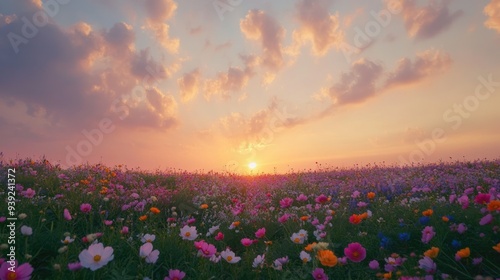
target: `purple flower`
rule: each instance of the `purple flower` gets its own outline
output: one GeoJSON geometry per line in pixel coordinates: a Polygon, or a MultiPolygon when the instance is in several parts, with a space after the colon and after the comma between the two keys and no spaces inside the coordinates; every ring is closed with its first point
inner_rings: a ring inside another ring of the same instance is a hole
{"type": "Polygon", "coordinates": [[[324,269],[320,268],[316,268],[312,273],[313,278],[316,280],[327,280],[329,279],[327,275],[325,274],[324,269]]]}
{"type": "Polygon", "coordinates": [[[379,262],[377,260],[373,260],[369,262],[369,268],[373,270],[378,270],[379,268],[379,262]]]}

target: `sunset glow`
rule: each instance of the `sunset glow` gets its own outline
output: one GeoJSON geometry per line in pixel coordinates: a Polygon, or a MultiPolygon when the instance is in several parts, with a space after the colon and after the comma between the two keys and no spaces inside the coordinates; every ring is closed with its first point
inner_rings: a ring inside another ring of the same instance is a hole
{"type": "Polygon", "coordinates": [[[500,6],[498,0],[466,1],[404,1],[400,0],[356,1],[305,0],[283,1],[187,1],[165,0],[121,1],[51,1],[26,0],[2,2],[0,13],[0,148],[4,158],[43,157],[64,167],[88,163],[120,164],[149,170],[172,169],[244,173],[257,167],[252,159],[259,158],[258,172],[279,172],[315,168],[317,162],[323,166],[349,166],[382,162],[397,165],[455,160],[495,159],[499,157],[500,55],[500,6]]]}

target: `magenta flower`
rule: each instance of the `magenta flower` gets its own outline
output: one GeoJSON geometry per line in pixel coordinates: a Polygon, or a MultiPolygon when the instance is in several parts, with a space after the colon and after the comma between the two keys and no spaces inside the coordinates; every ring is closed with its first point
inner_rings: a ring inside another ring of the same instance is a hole
{"type": "Polygon", "coordinates": [[[489,203],[491,198],[490,194],[486,193],[480,193],[475,197],[474,202],[477,204],[485,204],[489,203]]]}
{"type": "Polygon", "coordinates": [[[436,234],[432,226],[426,226],[422,232],[422,237],[421,239],[424,244],[428,244],[430,241],[435,235],[436,234]]]}
{"type": "Polygon", "coordinates": [[[302,202],[307,200],[308,198],[306,195],[302,194],[300,194],[296,199],[297,201],[301,201],[302,202]]]}
{"type": "Polygon", "coordinates": [[[346,257],[350,260],[354,262],[359,262],[363,261],[366,257],[366,250],[360,243],[354,242],[355,243],[351,243],[344,249],[344,253],[346,257]]]}
{"type": "Polygon", "coordinates": [[[68,269],[71,271],[76,271],[81,269],[82,267],[80,263],[81,262],[75,262],[73,263],[68,263],[68,269]]]}
{"type": "Polygon", "coordinates": [[[293,201],[293,199],[288,197],[283,199],[278,203],[280,203],[280,207],[283,208],[288,208],[292,205],[293,201]]]}
{"type": "Polygon", "coordinates": [[[120,232],[122,233],[120,234],[124,234],[124,235],[129,233],[129,228],[127,226],[123,226],[120,232]]]}
{"type": "Polygon", "coordinates": [[[72,217],[68,209],[65,208],[63,212],[64,219],[69,220],[67,221],[72,220],[72,217]]]}
{"type": "Polygon", "coordinates": [[[315,202],[321,204],[323,204],[327,202],[328,201],[328,197],[327,197],[323,194],[319,195],[319,196],[315,198],[315,202]]]}
{"type": "Polygon", "coordinates": [[[33,189],[29,188],[25,191],[22,191],[21,194],[23,196],[26,198],[33,198],[36,194],[36,193],[33,189]]]}
{"type": "Polygon", "coordinates": [[[91,211],[92,207],[91,205],[87,203],[84,203],[80,205],[80,208],[81,212],[85,213],[89,213],[91,211]]]}
{"type": "Polygon", "coordinates": [[[210,258],[215,255],[216,251],[217,251],[215,246],[211,244],[204,242],[200,244],[200,248],[198,250],[198,255],[206,258],[210,258]]]}
{"type": "Polygon", "coordinates": [[[8,270],[11,266],[8,261],[3,262],[1,266],[0,267],[0,279],[4,280],[4,279],[8,280],[12,279],[19,280],[29,280],[33,271],[33,267],[28,263],[25,263],[19,266],[18,267],[18,262],[19,261],[15,260],[15,272],[8,270]]]}
{"type": "Polygon", "coordinates": [[[479,223],[481,226],[486,225],[492,222],[493,220],[493,216],[490,214],[488,214],[482,218],[479,223]]]}
{"type": "Polygon", "coordinates": [[[241,238],[241,244],[246,247],[247,247],[253,244],[253,241],[251,239],[247,238],[243,238],[242,240],[241,238]]]}
{"type": "Polygon", "coordinates": [[[182,280],[185,276],[186,275],[185,272],[175,269],[176,270],[170,269],[169,272],[169,276],[164,278],[164,280],[182,280]]]}
{"type": "Polygon", "coordinates": [[[222,232],[218,232],[216,236],[215,235],[215,240],[220,241],[224,239],[224,234],[222,232]]]}
{"type": "Polygon", "coordinates": [[[289,214],[285,214],[281,216],[278,220],[280,223],[285,223],[290,217],[290,215],[289,214]]]}
{"type": "Polygon", "coordinates": [[[261,228],[257,230],[255,234],[256,237],[259,238],[263,238],[265,236],[266,230],[265,228],[261,228]]]}
{"type": "Polygon", "coordinates": [[[325,274],[324,269],[320,268],[316,268],[312,273],[313,278],[316,280],[327,280],[329,279],[327,275],[325,274]]]}

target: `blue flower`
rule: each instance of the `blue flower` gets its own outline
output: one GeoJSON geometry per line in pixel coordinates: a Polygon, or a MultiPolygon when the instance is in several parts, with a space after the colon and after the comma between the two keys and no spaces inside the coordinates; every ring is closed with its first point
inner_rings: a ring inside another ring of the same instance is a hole
{"type": "Polygon", "coordinates": [[[410,234],[405,232],[404,233],[400,233],[398,237],[399,237],[399,240],[404,241],[408,241],[410,238],[410,234]]]}
{"type": "Polygon", "coordinates": [[[430,222],[430,218],[428,217],[424,217],[426,216],[422,217],[419,219],[419,223],[422,225],[426,225],[430,222]]]}
{"type": "Polygon", "coordinates": [[[462,246],[461,242],[457,240],[453,240],[451,243],[451,246],[455,249],[457,249],[461,247],[462,246]]]}

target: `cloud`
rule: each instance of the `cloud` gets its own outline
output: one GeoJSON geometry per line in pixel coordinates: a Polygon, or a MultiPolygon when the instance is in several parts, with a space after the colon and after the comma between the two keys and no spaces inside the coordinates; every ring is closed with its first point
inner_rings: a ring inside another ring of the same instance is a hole
{"type": "MultiPolygon", "coordinates": [[[[19,53],[15,54],[7,39],[0,42],[0,100],[1,105],[22,104],[27,109],[18,112],[18,118],[27,120],[27,116],[44,119],[52,131],[64,133],[94,126],[104,117],[117,117],[127,114],[128,118],[123,124],[132,126],[136,124],[147,127],[167,127],[174,124],[175,110],[168,110],[176,102],[170,102],[169,97],[159,98],[152,93],[148,93],[149,98],[142,100],[138,98],[126,98],[137,88],[144,93],[153,89],[156,84],[168,78],[171,71],[153,59],[148,50],[135,51],[135,33],[132,27],[126,23],[117,23],[108,30],[96,30],[88,23],[80,22],[70,27],[62,27],[51,21],[25,43],[19,45],[19,53]],[[135,122],[134,118],[143,119],[156,119],[151,122],[135,122]],[[135,103],[150,106],[148,110],[141,112],[140,106],[135,103]],[[147,117],[143,117],[140,113],[147,113],[147,117]],[[120,107],[123,110],[112,110],[120,107]]],[[[10,32],[21,34],[23,23],[18,16],[0,26],[0,37],[5,39],[10,32]]],[[[31,5],[24,10],[18,10],[15,15],[21,15],[38,7],[31,5]]]]}
{"type": "Polygon", "coordinates": [[[464,14],[462,10],[451,12],[448,6],[452,2],[449,0],[428,0],[426,5],[422,7],[417,5],[415,0],[396,0],[399,2],[394,2],[394,0],[390,1],[400,5],[402,9],[402,14],[405,26],[410,37],[418,39],[429,39],[439,34],[444,31],[458,18],[464,14]]]}
{"type": "Polygon", "coordinates": [[[491,1],[483,10],[484,14],[488,16],[488,18],[484,23],[484,24],[487,28],[495,30],[499,33],[500,33],[500,0],[491,0],[491,1]]]}
{"type": "Polygon", "coordinates": [[[344,39],[344,34],[340,28],[339,17],[338,15],[333,15],[328,12],[331,1],[327,0],[319,0],[315,1],[305,0],[299,0],[296,5],[296,18],[302,27],[292,33],[296,43],[296,47],[300,47],[305,41],[311,41],[312,43],[314,54],[319,55],[324,55],[333,47],[339,48],[344,39]]]}
{"type": "Polygon", "coordinates": [[[164,22],[170,20],[173,16],[177,8],[177,4],[172,0],[145,0],[144,4],[147,16],[147,18],[145,27],[153,32],[155,36],[157,41],[167,50],[172,53],[177,53],[180,43],[179,39],[175,38],[171,38],[169,33],[170,25],[164,22]]]}
{"type": "Polygon", "coordinates": [[[415,59],[413,62],[408,58],[402,58],[397,62],[395,70],[388,74],[388,77],[386,81],[386,87],[390,87],[400,85],[407,85],[417,83],[424,79],[434,75],[435,74],[444,72],[449,69],[452,63],[452,60],[448,54],[434,50],[429,50],[417,54],[415,59]]]}
{"type": "Polygon", "coordinates": [[[250,78],[254,76],[254,69],[260,62],[259,58],[255,56],[239,56],[243,61],[245,65],[244,69],[236,67],[229,67],[226,72],[221,72],[217,73],[216,77],[212,79],[207,79],[204,83],[204,95],[207,100],[210,100],[212,96],[216,96],[220,97],[224,99],[228,99],[231,97],[231,93],[240,91],[244,86],[246,86],[250,78]]]}
{"type": "Polygon", "coordinates": [[[190,72],[186,73],[180,78],[177,81],[180,90],[181,98],[182,102],[187,102],[193,99],[197,94],[199,90],[199,86],[201,75],[201,71],[197,68],[190,72]]]}
{"type": "Polygon", "coordinates": [[[275,19],[270,16],[263,11],[259,10],[250,10],[244,19],[240,20],[240,29],[247,39],[260,41],[263,52],[262,64],[272,70],[278,70],[283,64],[282,47],[281,43],[285,35],[285,30],[277,23],[275,19]]]}
{"type": "Polygon", "coordinates": [[[362,59],[353,63],[350,72],[342,73],[339,81],[331,87],[329,91],[330,95],[333,99],[334,104],[343,105],[351,103],[359,103],[373,96],[377,93],[376,84],[383,73],[383,67],[379,64],[366,59],[362,59]]]}

